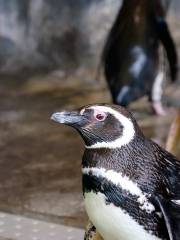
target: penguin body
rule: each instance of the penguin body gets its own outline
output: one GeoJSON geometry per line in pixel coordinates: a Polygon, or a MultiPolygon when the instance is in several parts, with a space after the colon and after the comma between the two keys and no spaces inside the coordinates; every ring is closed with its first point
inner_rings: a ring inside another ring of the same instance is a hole
{"type": "Polygon", "coordinates": [[[172,82],[176,79],[177,69],[177,55],[175,46],[164,17],[166,13],[163,8],[162,4],[160,0],[157,1],[139,0],[128,1],[124,0],[114,23],[107,38],[102,55],[102,63],[104,67],[104,72],[112,97],[113,103],[125,106],[145,95],[147,95],[150,102],[161,102],[162,92],[162,85],[164,76],[161,68],[160,70],[159,49],[159,43],[161,42],[166,51],[170,68],[171,78],[172,82]]]}
{"type": "Polygon", "coordinates": [[[131,216],[121,208],[119,206],[117,207],[112,203],[107,204],[106,196],[100,192],[96,193],[95,194],[92,190],[90,193],[85,193],[85,204],[86,210],[88,215],[91,220],[103,237],[104,240],[117,240],[124,239],[129,240],[136,239],[138,235],[138,240],[152,240],[152,239],[156,240],[160,239],[150,234],[140,225],[134,220],[133,220],[131,216]]]}
{"type": "Polygon", "coordinates": [[[122,107],[114,105],[99,104],[97,105],[89,105],[77,111],[71,112],[56,113],[52,117],[55,121],[69,125],[75,128],[81,135],[85,142],[86,148],[83,156],[82,165],[82,173],[83,191],[86,210],[90,220],[104,240],[128,240],[132,239],[161,240],[180,240],[180,162],[172,155],[152,141],[146,138],[141,131],[132,115],[122,107]]]}

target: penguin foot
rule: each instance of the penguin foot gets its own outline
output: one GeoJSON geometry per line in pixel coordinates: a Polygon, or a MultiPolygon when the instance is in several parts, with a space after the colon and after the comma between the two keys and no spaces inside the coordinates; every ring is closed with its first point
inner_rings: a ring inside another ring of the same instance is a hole
{"type": "Polygon", "coordinates": [[[165,116],[166,115],[166,111],[163,107],[162,103],[160,102],[153,102],[152,104],[152,108],[155,113],[156,114],[160,116],[165,116]]]}
{"type": "Polygon", "coordinates": [[[96,230],[96,229],[91,222],[89,222],[86,228],[85,237],[84,235],[84,240],[103,240],[102,238],[96,230]]]}

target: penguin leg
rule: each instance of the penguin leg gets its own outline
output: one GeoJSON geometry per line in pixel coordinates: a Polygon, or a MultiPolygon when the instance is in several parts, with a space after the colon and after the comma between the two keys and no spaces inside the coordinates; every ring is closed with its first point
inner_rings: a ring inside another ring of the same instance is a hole
{"type": "Polygon", "coordinates": [[[151,94],[149,99],[152,103],[152,108],[154,112],[158,115],[162,116],[166,115],[166,112],[162,104],[162,100],[161,102],[162,96],[162,92],[163,94],[162,88],[164,76],[163,72],[159,72],[156,77],[154,83],[152,87],[151,94]]]}
{"type": "Polygon", "coordinates": [[[97,231],[93,224],[90,222],[89,222],[86,228],[84,239],[85,240],[103,240],[99,233],[97,231]]]}

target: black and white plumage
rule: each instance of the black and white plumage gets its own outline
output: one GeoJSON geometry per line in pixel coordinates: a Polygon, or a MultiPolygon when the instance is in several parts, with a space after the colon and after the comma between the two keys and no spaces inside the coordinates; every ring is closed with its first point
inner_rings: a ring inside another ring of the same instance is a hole
{"type": "Polygon", "coordinates": [[[83,184],[83,189],[86,211],[91,221],[104,240],[130,240],[134,239],[143,240],[176,240],[180,239],[180,162],[175,157],[155,143],[145,137],[141,131],[132,115],[122,107],[116,105],[98,104],[84,107],[77,111],[56,113],[52,115],[52,119],[58,122],[74,127],[81,135],[85,142],[85,150],[82,162],[83,184]]]}
{"type": "Polygon", "coordinates": [[[104,69],[104,73],[112,96],[113,103],[123,106],[127,106],[134,101],[146,95],[152,103],[153,108],[157,114],[161,115],[165,114],[161,104],[162,92],[162,87],[164,79],[165,79],[164,72],[160,63],[159,50],[159,44],[161,43],[166,53],[170,72],[170,79],[175,82],[178,66],[178,61],[176,48],[165,18],[167,9],[163,5],[162,0],[132,0],[130,1],[124,0],[115,21],[108,35],[102,54],[102,65],[104,69]]]}

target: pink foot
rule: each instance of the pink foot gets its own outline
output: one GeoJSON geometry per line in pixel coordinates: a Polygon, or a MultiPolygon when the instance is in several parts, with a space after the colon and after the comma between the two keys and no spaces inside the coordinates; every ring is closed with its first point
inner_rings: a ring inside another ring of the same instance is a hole
{"type": "Polygon", "coordinates": [[[153,102],[152,105],[153,110],[157,115],[161,116],[165,116],[166,114],[166,112],[164,108],[163,107],[161,102],[153,102]]]}

